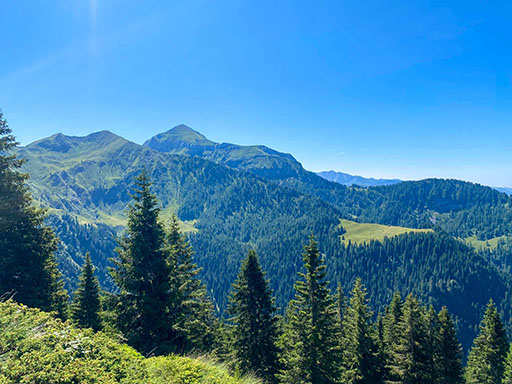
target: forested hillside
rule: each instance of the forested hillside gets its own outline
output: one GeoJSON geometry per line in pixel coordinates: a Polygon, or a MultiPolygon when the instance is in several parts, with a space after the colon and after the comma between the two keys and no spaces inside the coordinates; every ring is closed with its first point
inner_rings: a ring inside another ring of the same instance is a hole
{"type": "MultiPolygon", "coordinates": [[[[129,201],[133,177],[145,168],[154,182],[152,187],[160,202],[164,221],[175,212],[188,232],[203,279],[220,313],[226,308],[228,293],[243,255],[252,247],[257,250],[277,297],[277,304],[282,310],[293,294],[293,282],[300,265],[301,246],[310,233],[315,233],[331,267],[328,276],[333,286],[339,282],[346,288],[359,276],[370,289],[372,307],[382,308],[396,289],[429,298],[436,307],[451,305],[466,347],[475,334],[480,312],[489,297],[494,297],[500,306],[506,300],[505,288],[509,282],[509,247],[503,243],[499,250],[487,250],[478,257],[474,251],[455,241],[453,237],[487,240],[510,234],[512,220],[509,197],[490,188],[454,180],[426,180],[373,188],[349,187],[328,181],[304,169],[293,157],[262,147],[248,147],[214,143],[187,127],[180,126],[139,146],[109,132],[100,132],[84,137],[70,137],[58,134],[20,149],[20,156],[28,160],[23,168],[31,175],[30,184],[36,199],[50,209],[49,223],[54,226],[60,238],[59,261],[68,288],[75,289],[85,253],[89,251],[102,286],[108,289],[115,287],[107,271],[116,246],[115,237],[121,234],[126,223],[125,208],[129,201]],[[343,226],[339,224],[342,217],[353,221],[397,225],[406,228],[430,228],[450,235],[408,236],[360,246],[342,244],[343,226]],[[489,284],[489,275],[497,282],[493,290],[481,290],[489,284]],[[458,292],[459,302],[452,301],[452,292],[458,292]],[[483,296],[474,296],[476,286],[483,296]],[[468,313],[460,308],[473,308],[468,313]]],[[[508,324],[510,316],[507,311],[504,316],[508,324]]]]}

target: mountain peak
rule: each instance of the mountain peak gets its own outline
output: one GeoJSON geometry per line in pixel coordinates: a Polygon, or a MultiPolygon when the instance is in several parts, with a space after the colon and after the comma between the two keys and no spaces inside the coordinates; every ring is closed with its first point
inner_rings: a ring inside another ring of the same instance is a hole
{"type": "Polygon", "coordinates": [[[181,152],[195,155],[198,149],[202,149],[213,147],[217,144],[209,140],[199,132],[183,124],[180,124],[165,132],[158,134],[145,142],[143,145],[162,152],[181,152]]]}

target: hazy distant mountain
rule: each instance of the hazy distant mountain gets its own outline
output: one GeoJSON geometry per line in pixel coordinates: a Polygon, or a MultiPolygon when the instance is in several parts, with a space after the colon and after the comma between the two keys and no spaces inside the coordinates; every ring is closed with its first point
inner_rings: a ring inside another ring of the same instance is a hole
{"type": "Polygon", "coordinates": [[[504,187],[495,187],[495,189],[501,192],[503,192],[509,195],[512,195],[512,188],[504,187]]]}
{"type": "Polygon", "coordinates": [[[317,174],[327,180],[339,183],[340,184],[348,186],[357,185],[367,187],[379,186],[396,184],[402,182],[402,180],[396,179],[383,179],[367,178],[363,177],[335,171],[329,171],[317,172],[317,174]]]}

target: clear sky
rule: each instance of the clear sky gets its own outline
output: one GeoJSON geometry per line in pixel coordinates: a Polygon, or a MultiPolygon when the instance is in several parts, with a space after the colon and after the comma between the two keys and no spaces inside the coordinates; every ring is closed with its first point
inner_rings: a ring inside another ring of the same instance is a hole
{"type": "Polygon", "coordinates": [[[156,1],[104,0],[18,1],[0,0],[0,106],[22,145],[57,132],[79,136],[106,128],[138,143],[183,122],[214,140],[248,144],[263,144],[294,155],[308,169],[316,171],[332,169],[365,176],[413,179],[428,177],[452,177],[498,186],[512,186],[512,2],[508,0],[414,1],[358,0],[308,1],[232,1],[212,0],[156,1]]]}

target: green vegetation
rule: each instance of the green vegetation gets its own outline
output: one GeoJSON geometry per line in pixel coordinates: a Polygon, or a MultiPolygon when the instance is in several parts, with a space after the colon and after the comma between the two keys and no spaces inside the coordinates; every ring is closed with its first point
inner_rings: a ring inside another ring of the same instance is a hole
{"type": "Polygon", "coordinates": [[[254,251],[250,250],[247,257],[243,262],[237,279],[234,284],[227,312],[232,316],[229,320],[231,324],[232,354],[237,368],[241,373],[255,372],[268,383],[277,383],[277,374],[279,370],[277,340],[278,335],[276,311],[272,294],[260,266],[257,255],[254,251]]]}
{"type": "Polygon", "coordinates": [[[369,243],[372,240],[382,241],[387,237],[392,237],[411,232],[432,232],[432,229],[418,229],[369,223],[360,223],[344,219],[340,220],[340,224],[344,231],[341,236],[342,242],[346,245],[350,242],[357,244],[369,243]]]}
{"type": "Polygon", "coordinates": [[[34,307],[57,311],[63,319],[67,314],[67,294],[63,289],[63,285],[54,255],[57,245],[57,239],[51,228],[44,224],[45,212],[33,206],[33,200],[26,184],[29,175],[19,172],[23,162],[13,152],[17,144],[8,125],[0,109],[0,266],[0,295],[6,295],[15,297],[17,301],[34,307]]]}
{"type": "Polygon", "coordinates": [[[282,383],[291,384],[303,382],[333,384],[337,382],[340,374],[341,353],[339,346],[339,330],[336,315],[336,306],[328,288],[328,283],[325,279],[326,273],[326,267],[318,249],[317,243],[312,236],[309,242],[304,248],[303,259],[305,272],[299,272],[299,278],[294,286],[296,293],[295,297],[290,303],[287,310],[285,329],[281,339],[283,369],[280,378],[282,383]]]}
{"type": "Polygon", "coordinates": [[[0,304],[0,382],[5,384],[42,383],[75,383],[90,384],[94,383],[157,384],[257,384],[258,380],[251,378],[235,378],[229,374],[225,366],[205,358],[195,359],[177,356],[161,357],[145,359],[133,349],[121,343],[111,336],[101,333],[95,333],[89,329],[78,329],[68,322],[63,322],[47,313],[8,301],[0,304]]]}

